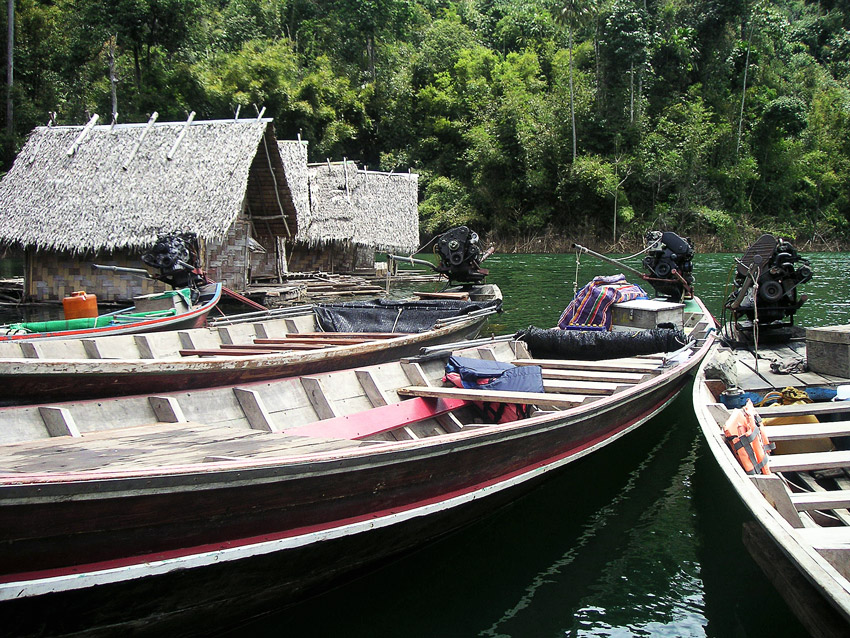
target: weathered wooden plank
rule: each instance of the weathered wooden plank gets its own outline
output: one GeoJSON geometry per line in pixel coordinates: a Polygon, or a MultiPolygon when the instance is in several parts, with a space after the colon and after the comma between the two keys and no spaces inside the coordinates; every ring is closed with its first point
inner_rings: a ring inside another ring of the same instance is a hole
{"type": "Polygon", "coordinates": [[[850,436],[850,421],[839,421],[837,422],[811,423],[801,423],[778,425],[767,425],[763,426],[763,430],[768,436],[772,440],[778,441],[783,440],[793,440],[839,436],[850,436]]]}
{"type": "Polygon", "coordinates": [[[629,387],[629,385],[594,381],[588,381],[552,380],[544,378],[543,383],[546,392],[585,394],[600,395],[608,395],[620,391],[629,387]]]}
{"type": "Polygon", "coordinates": [[[516,359],[511,362],[515,365],[539,365],[545,369],[585,370],[639,373],[649,373],[658,371],[660,364],[650,361],[642,361],[634,359],[625,359],[594,361],[547,359],[516,359]]]}
{"type": "Polygon", "coordinates": [[[320,419],[330,419],[338,416],[336,412],[328,400],[318,378],[317,377],[301,377],[301,382],[313,407],[320,419]]]}
{"type": "Polygon", "coordinates": [[[840,468],[850,466],[850,451],[830,451],[822,452],[776,455],[770,457],[769,466],[773,472],[793,471],[809,471],[821,469],[840,468]]]}
{"type": "Polygon", "coordinates": [[[845,509],[850,508],[850,490],[830,490],[826,491],[801,493],[792,493],[790,496],[792,502],[797,510],[804,511],[824,509],[830,510],[835,509],[845,509]]]}
{"type": "Polygon", "coordinates": [[[274,424],[259,394],[256,390],[234,387],[233,391],[252,429],[271,432],[277,432],[281,430],[274,424]]]}
{"type": "Polygon", "coordinates": [[[66,436],[77,437],[81,437],[81,434],[75,423],[73,417],[68,409],[55,407],[40,406],[39,411],[47,430],[52,437],[66,436]]]}
{"type": "Polygon", "coordinates": [[[176,398],[167,396],[150,396],[149,401],[158,421],[166,423],[177,423],[186,422],[187,420],[176,398]]]}
{"type": "Polygon", "coordinates": [[[837,414],[844,412],[850,413],[850,402],[825,402],[823,403],[800,404],[784,405],[777,405],[756,408],[757,413],[764,417],[796,416],[807,415],[837,414]]]}
{"type": "Polygon", "coordinates": [[[825,527],[805,528],[797,531],[803,539],[817,549],[835,549],[837,548],[850,550],[850,526],[839,526],[835,527],[825,527]]]}
{"type": "Polygon", "coordinates": [[[621,373],[602,371],[580,370],[569,370],[549,369],[543,368],[542,373],[544,379],[554,379],[576,381],[597,381],[608,382],[618,384],[636,384],[646,379],[648,375],[641,373],[621,373]]]}
{"type": "Polygon", "coordinates": [[[789,496],[788,491],[784,483],[780,477],[776,475],[759,475],[749,477],[771,506],[779,512],[792,527],[797,528],[803,527],[803,523],[789,496]]]}
{"type": "Polygon", "coordinates": [[[315,344],[314,348],[323,345],[352,345],[376,341],[370,338],[340,337],[336,337],[331,333],[327,333],[331,335],[324,338],[315,338],[305,339],[297,336],[282,338],[255,338],[252,343],[256,346],[263,346],[263,345],[276,346],[294,344],[315,344]]]}
{"type": "Polygon", "coordinates": [[[452,398],[476,401],[483,401],[503,403],[533,404],[537,403],[559,407],[575,407],[594,397],[582,395],[516,392],[510,391],[495,392],[491,391],[471,390],[463,388],[444,388],[421,386],[413,386],[397,390],[399,395],[408,396],[443,398],[452,398]]]}

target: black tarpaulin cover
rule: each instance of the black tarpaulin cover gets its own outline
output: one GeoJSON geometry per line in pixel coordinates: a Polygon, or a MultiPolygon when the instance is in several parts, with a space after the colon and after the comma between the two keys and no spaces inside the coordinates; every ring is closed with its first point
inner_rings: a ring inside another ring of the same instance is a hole
{"type": "Polygon", "coordinates": [[[316,305],[315,311],[322,329],[331,332],[381,332],[414,333],[428,331],[439,320],[466,315],[473,311],[491,308],[501,309],[501,301],[476,302],[438,299],[434,300],[404,301],[378,299],[376,300],[348,302],[316,305]]]}
{"type": "Polygon", "coordinates": [[[531,354],[536,358],[549,358],[598,360],[675,351],[687,345],[689,339],[682,330],[671,328],[657,328],[636,332],[614,331],[615,332],[562,330],[557,328],[545,329],[531,326],[517,335],[528,345],[531,354]]]}

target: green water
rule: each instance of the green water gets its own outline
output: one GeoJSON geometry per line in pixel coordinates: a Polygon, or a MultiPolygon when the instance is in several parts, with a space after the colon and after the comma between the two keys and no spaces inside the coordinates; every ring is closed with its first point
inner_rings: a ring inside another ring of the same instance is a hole
{"type": "MultiPolygon", "coordinates": [[[[687,391],[662,414],[631,435],[567,468],[526,496],[492,516],[347,585],[234,630],[232,636],[467,637],[549,638],[581,636],[796,637],[806,633],[749,556],[741,541],[741,524],[749,519],[703,446],[687,391]]],[[[572,294],[576,273],[573,255],[496,255],[485,263],[505,295],[505,311],[489,329],[502,334],[532,325],[553,326],[572,294]]],[[[850,254],[825,254],[810,256],[816,279],[804,287],[811,300],[798,314],[798,325],[847,323],[850,319],[850,254]]],[[[696,261],[697,292],[719,317],[732,255],[698,255],[696,261]]],[[[583,258],[578,281],[580,287],[595,274],[614,274],[614,269],[583,258]]]]}

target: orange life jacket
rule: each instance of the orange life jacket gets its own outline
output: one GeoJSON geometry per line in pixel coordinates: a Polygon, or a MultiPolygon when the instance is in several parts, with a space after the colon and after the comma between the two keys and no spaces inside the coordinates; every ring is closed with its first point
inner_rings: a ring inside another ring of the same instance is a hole
{"type": "Polygon", "coordinates": [[[743,408],[732,411],[724,426],[724,437],[743,468],[747,474],[771,474],[768,464],[768,457],[774,446],[760,427],[761,423],[761,418],[756,412],[751,400],[748,399],[743,408]]]}

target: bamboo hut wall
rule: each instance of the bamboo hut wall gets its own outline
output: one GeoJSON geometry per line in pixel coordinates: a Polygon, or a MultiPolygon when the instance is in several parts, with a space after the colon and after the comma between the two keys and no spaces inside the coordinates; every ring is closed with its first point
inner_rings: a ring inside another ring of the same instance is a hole
{"type": "Polygon", "coordinates": [[[237,219],[231,226],[223,240],[207,242],[205,248],[204,267],[211,278],[232,289],[243,289],[248,282],[248,255],[247,240],[250,224],[246,219],[237,219]]]}
{"type": "Polygon", "coordinates": [[[28,276],[26,294],[36,301],[60,300],[72,292],[82,290],[96,295],[99,301],[110,302],[121,302],[130,300],[135,296],[163,291],[168,288],[164,283],[130,274],[93,270],[91,263],[124,267],[141,268],[145,265],[140,261],[140,253],[131,251],[120,251],[83,256],[75,254],[51,251],[30,251],[26,254],[28,276]]]}

